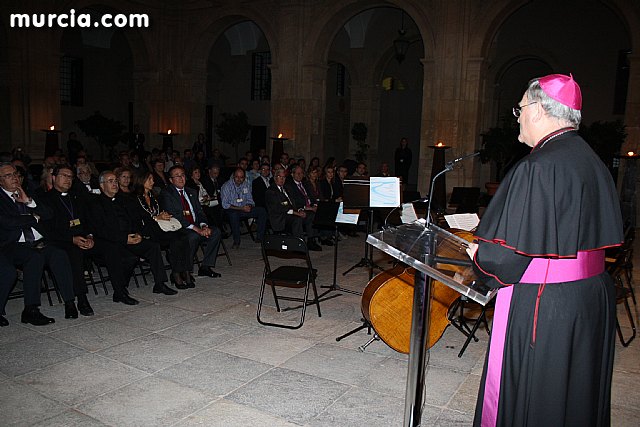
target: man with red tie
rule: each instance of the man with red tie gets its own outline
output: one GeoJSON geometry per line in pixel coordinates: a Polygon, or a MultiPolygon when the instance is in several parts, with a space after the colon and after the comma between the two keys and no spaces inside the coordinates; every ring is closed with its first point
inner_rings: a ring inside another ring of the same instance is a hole
{"type": "Polygon", "coordinates": [[[319,244],[315,242],[316,231],[313,227],[314,218],[317,207],[316,201],[310,199],[309,195],[310,191],[304,186],[304,169],[300,166],[294,166],[291,172],[289,181],[285,183],[285,189],[294,205],[300,210],[305,213],[304,222],[304,226],[307,237],[307,245],[310,250],[318,251],[322,249],[319,244]]]}
{"type": "Polygon", "coordinates": [[[184,228],[189,230],[190,259],[194,259],[198,248],[201,243],[207,243],[203,249],[204,255],[201,265],[198,271],[199,276],[219,277],[222,275],[214,271],[221,238],[221,233],[220,229],[208,225],[206,216],[199,203],[197,194],[193,189],[186,187],[186,176],[184,167],[175,165],[168,170],[170,185],[163,189],[160,194],[159,201],[162,209],[169,213],[181,223],[184,228]]]}

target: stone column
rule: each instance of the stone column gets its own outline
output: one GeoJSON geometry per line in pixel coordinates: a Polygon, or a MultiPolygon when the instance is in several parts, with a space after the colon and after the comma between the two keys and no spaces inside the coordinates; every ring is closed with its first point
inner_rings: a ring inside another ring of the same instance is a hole
{"type": "MultiPolygon", "coordinates": [[[[626,126],[626,130],[627,136],[625,142],[621,148],[621,153],[626,153],[629,151],[633,151],[637,153],[640,151],[640,54],[633,54],[629,56],[629,78],[624,122],[626,126]]],[[[635,187],[637,188],[639,183],[640,174],[635,173],[635,169],[632,171],[625,170],[630,167],[630,162],[636,162],[638,161],[622,160],[618,176],[624,179],[618,179],[618,189],[621,193],[622,199],[630,197],[629,192],[632,184],[627,181],[632,177],[635,181],[635,187]],[[626,188],[622,183],[627,182],[626,188]]],[[[635,225],[640,224],[640,212],[636,211],[635,225]]],[[[623,203],[632,203],[635,211],[636,201],[627,200],[623,200],[623,203]]],[[[631,196],[635,199],[636,195],[634,190],[631,196]]]]}
{"type": "Polygon", "coordinates": [[[413,154],[418,162],[418,177],[417,188],[420,193],[424,195],[428,192],[430,185],[428,178],[431,174],[433,158],[433,150],[428,147],[437,143],[435,134],[436,129],[435,124],[436,113],[435,102],[434,77],[436,68],[434,59],[421,59],[423,66],[424,77],[423,86],[423,96],[421,126],[421,136],[419,146],[417,150],[413,150],[413,154]]]}
{"type": "MultiPolygon", "coordinates": [[[[8,80],[11,109],[11,128],[17,132],[12,133],[11,146],[21,145],[34,160],[39,160],[43,158],[45,141],[45,133],[41,131],[53,125],[59,130],[61,126],[61,117],[59,75],[60,60],[58,40],[50,31],[40,31],[27,34],[10,33],[10,37],[16,38],[8,43],[13,47],[8,50],[8,80]]],[[[60,136],[59,146],[64,145],[65,137],[60,136]]]]}

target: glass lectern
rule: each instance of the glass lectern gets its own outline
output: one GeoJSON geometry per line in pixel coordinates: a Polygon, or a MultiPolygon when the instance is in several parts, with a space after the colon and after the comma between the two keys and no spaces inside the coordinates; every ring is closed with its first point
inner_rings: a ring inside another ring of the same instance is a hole
{"type": "Polygon", "coordinates": [[[405,402],[404,426],[419,426],[421,422],[422,401],[424,394],[424,383],[427,339],[429,327],[429,310],[431,286],[432,280],[436,280],[484,306],[495,296],[497,290],[486,287],[475,277],[470,259],[466,252],[468,241],[433,224],[427,224],[425,220],[419,220],[411,223],[370,234],[367,238],[367,242],[382,251],[414,268],[416,272],[413,301],[410,351],[405,402]]]}

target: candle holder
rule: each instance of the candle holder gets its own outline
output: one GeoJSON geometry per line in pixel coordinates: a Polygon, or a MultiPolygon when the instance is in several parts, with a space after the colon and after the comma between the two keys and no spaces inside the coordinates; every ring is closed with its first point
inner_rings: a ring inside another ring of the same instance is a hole
{"type": "Polygon", "coordinates": [[[59,139],[58,135],[63,131],[57,129],[53,126],[49,127],[51,128],[45,129],[41,129],[41,131],[46,133],[45,141],[44,158],[46,158],[54,155],[56,151],[60,149],[59,144],[59,139]]]}
{"type": "Polygon", "coordinates": [[[281,156],[284,151],[284,142],[289,139],[284,137],[280,134],[276,137],[271,137],[272,143],[272,152],[271,159],[272,163],[279,161],[281,156]]]}
{"type": "MultiPolygon", "coordinates": [[[[433,200],[431,204],[438,212],[444,212],[446,205],[446,174],[442,174],[433,185],[434,185],[433,194],[433,200]]],[[[430,185],[433,181],[434,177],[443,170],[445,169],[445,151],[451,147],[440,142],[437,144],[428,147],[434,150],[431,172],[430,185]]]]}
{"type": "Polygon", "coordinates": [[[179,135],[176,133],[172,133],[171,129],[170,129],[166,132],[160,132],[157,134],[163,137],[162,151],[166,154],[167,150],[173,151],[173,137],[179,135]]]}

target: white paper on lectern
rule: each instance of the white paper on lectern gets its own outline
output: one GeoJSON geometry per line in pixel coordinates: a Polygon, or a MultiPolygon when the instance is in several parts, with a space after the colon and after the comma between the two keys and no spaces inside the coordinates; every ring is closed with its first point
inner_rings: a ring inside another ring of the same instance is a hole
{"type": "Polygon", "coordinates": [[[463,214],[445,215],[445,219],[450,227],[467,231],[471,231],[477,227],[480,221],[478,215],[474,213],[467,213],[463,214]]]}
{"type": "Polygon", "coordinates": [[[400,206],[400,178],[396,177],[370,177],[370,200],[369,207],[381,207],[394,208],[400,206]]]}
{"type": "Polygon", "coordinates": [[[359,214],[345,214],[344,211],[344,204],[345,203],[341,202],[340,203],[338,211],[336,218],[336,223],[353,224],[357,225],[358,223],[359,214]]]}
{"type": "Polygon", "coordinates": [[[401,216],[401,222],[404,224],[411,223],[417,220],[418,219],[414,207],[412,203],[403,203],[402,205],[401,216]]]}

